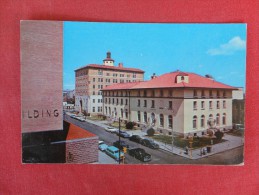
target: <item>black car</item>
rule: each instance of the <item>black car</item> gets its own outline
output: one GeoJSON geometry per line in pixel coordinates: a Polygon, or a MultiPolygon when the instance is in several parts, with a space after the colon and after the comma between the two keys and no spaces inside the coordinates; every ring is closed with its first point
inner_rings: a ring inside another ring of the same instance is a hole
{"type": "Polygon", "coordinates": [[[140,145],[141,144],[150,148],[155,149],[159,149],[159,145],[154,142],[153,140],[147,139],[143,139],[140,141],[140,145]]]}
{"type": "Polygon", "coordinates": [[[135,158],[144,162],[150,161],[151,159],[151,155],[145,152],[145,150],[141,148],[133,148],[135,149],[130,149],[128,153],[135,158]]]}
{"type": "Polygon", "coordinates": [[[131,137],[130,134],[126,133],[128,132],[122,131],[116,131],[116,134],[121,137],[126,138],[130,138],[131,137]]]}
{"type": "Polygon", "coordinates": [[[118,141],[114,142],[113,145],[114,146],[120,149],[121,151],[124,147],[129,148],[129,146],[125,141],[121,140],[120,142],[118,141]]]}
{"type": "Polygon", "coordinates": [[[141,143],[139,142],[143,139],[138,135],[133,135],[129,138],[129,140],[137,143],[141,143]]]}

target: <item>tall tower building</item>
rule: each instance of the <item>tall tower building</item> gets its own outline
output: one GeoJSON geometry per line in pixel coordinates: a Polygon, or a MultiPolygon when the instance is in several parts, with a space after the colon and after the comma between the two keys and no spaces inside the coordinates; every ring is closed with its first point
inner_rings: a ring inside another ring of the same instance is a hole
{"type": "Polygon", "coordinates": [[[99,114],[103,114],[103,107],[102,90],[103,88],[115,83],[129,83],[134,82],[143,81],[144,77],[144,71],[140,69],[134,68],[128,68],[124,67],[122,63],[119,63],[118,66],[114,66],[114,61],[111,57],[111,52],[108,51],[106,57],[103,61],[103,64],[89,64],[85,66],[79,68],[75,70],[75,109],[80,112],[86,113],[90,113],[92,115],[99,114]]]}

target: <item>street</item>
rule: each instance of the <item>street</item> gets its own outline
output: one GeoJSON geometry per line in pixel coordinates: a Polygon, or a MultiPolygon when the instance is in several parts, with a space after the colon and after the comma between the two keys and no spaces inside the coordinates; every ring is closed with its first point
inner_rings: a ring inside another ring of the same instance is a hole
{"type": "MultiPolygon", "coordinates": [[[[201,164],[222,165],[233,165],[239,164],[243,162],[243,146],[222,152],[214,155],[199,159],[195,160],[188,159],[166,151],[161,149],[155,150],[149,148],[137,143],[131,141],[125,138],[120,139],[126,141],[129,146],[129,148],[133,148],[137,147],[142,148],[148,153],[152,155],[152,160],[145,163],[134,158],[130,155],[126,154],[125,164],[201,164]]],[[[87,122],[82,122],[72,118],[68,115],[64,115],[64,120],[74,124],[92,133],[96,134],[99,138],[101,140],[108,145],[111,145],[120,138],[117,135],[112,133],[106,132],[104,128],[95,125],[87,122]]]]}

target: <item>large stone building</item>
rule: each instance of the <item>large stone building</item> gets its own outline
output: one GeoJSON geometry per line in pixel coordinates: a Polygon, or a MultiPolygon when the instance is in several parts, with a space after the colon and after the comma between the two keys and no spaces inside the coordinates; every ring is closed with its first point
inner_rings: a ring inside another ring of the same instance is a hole
{"type": "Polygon", "coordinates": [[[134,83],[124,83],[111,85],[103,89],[104,107],[104,115],[129,121],[133,121],[146,128],[152,127],[165,134],[171,135],[172,133],[179,134],[194,134],[201,133],[209,129],[225,129],[232,128],[232,92],[235,88],[216,81],[209,76],[205,77],[192,73],[188,73],[177,71],[158,76],[153,76],[152,80],[134,83]]]}
{"type": "Polygon", "coordinates": [[[144,76],[144,71],[136,68],[125,68],[121,62],[118,66],[114,66],[114,61],[111,57],[111,53],[107,51],[107,57],[103,61],[103,65],[97,64],[90,64],[86,66],[79,68],[75,70],[75,109],[80,112],[86,112],[92,114],[102,114],[102,110],[103,106],[102,101],[102,93],[101,89],[115,83],[128,83],[142,81],[144,76]]]}

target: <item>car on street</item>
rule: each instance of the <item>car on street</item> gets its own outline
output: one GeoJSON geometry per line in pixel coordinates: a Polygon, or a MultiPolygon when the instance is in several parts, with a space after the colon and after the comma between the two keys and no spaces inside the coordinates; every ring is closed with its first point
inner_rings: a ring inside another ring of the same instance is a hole
{"type": "Polygon", "coordinates": [[[129,148],[129,145],[124,141],[123,140],[119,141],[113,142],[113,146],[114,146],[120,149],[121,151],[124,147],[129,148]]]}
{"type": "Polygon", "coordinates": [[[108,146],[106,150],[105,149],[106,154],[118,161],[123,159],[124,158],[124,154],[123,151],[120,151],[119,153],[119,149],[117,147],[113,146],[108,146]],[[119,158],[119,154],[120,152],[120,156],[119,158]]]}
{"type": "Polygon", "coordinates": [[[141,143],[139,142],[143,139],[138,135],[133,135],[129,138],[129,140],[137,143],[141,143]]]}
{"type": "Polygon", "coordinates": [[[124,131],[116,131],[116,134],[121,137],[126,138],[130,138],[131,136],[131,135],[124,131]]]}
{"type": "Polygon", "coordinates": [[[103,142],[104,141],[99,141],[99,147],[98,145],[99,150],[104,151],[108,148],[108,145],[103,142]]]}
{"type": "Polygon", "coordinates": [[[85,122],[86,121],[83,117],[77,116],[76,119],[82,122],[85,122]]]}
{"type": "Polygon", "coordinates": [[[133,156],[135,158],[144,162],[152,161],[151,160],[151,155],[147,153],[146,152],[144,149],[140,148],[132,148],[134,149],[129,149],[128,151],[129,155],[133,156]]]}
{"type": "Polygon", "coordinates": [[[141,144],[144,146],[154,149],[159,149],[159,145],[152,140],[150,139],[145,139],[147,138],[143,139],[140,141],[140,145],[141,144]]]}
{"type": "Polygon", "coordinates": [[[113,127],[108,127],[104,129],[108,132],[115,133],[116,133],[117,130],[118,132],[118,129],[113,127]]]}

